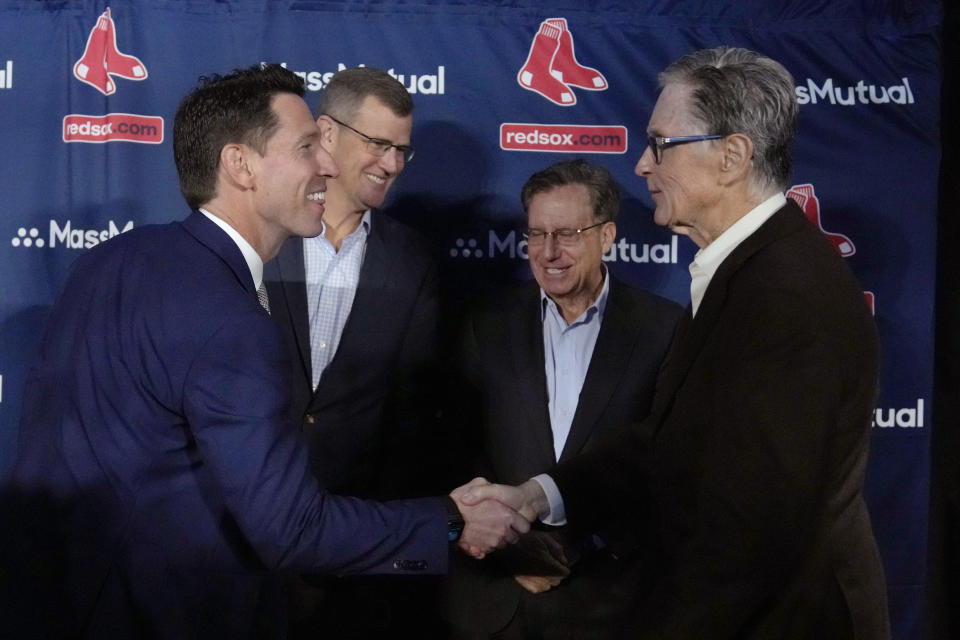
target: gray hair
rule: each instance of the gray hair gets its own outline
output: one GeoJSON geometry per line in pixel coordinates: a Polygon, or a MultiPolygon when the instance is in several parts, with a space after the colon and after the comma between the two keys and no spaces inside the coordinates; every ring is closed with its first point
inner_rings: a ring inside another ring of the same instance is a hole
{"type": "Polygon", "coordinates": [[[783,190],[787,184],[792,166],[791,144],[795,133],[798,108],[792,75],[779,63],[755,52],[742,48],[717,47],[693,52],[682,57],[667,67],[658,77],[661,88],[673,82],[691,86],[690,112],[706,126],[709,134],[729,135],[739,133],[749,137],[754,146],[752,185],[763,194],[773,189],[783,190]]]}

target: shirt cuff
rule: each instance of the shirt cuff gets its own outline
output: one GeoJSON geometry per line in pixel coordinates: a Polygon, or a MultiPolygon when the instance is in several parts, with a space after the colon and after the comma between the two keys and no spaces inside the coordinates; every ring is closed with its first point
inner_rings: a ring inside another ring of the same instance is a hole
{"type": "Polygon", "coordinates": [[[549,506],[549,513],[540,517],[540,521],[547,525],[558,526],[566,525],[565,509],[562,497],[558,488],[554,480],[548,474],[540,474],[532,478],[535,481],[541,486],[547,498],[549,506]]]}

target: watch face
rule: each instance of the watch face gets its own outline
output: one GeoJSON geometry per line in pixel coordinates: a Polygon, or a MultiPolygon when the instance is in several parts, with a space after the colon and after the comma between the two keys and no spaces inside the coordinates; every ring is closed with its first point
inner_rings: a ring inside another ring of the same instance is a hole
{"type": "Polygon", "coordinates": [[[464,521],[449,521],[448,524],[448,538],[449,542],[453,542],[457,541],[460,537],[462,533],[464,526],[464,521]]]}

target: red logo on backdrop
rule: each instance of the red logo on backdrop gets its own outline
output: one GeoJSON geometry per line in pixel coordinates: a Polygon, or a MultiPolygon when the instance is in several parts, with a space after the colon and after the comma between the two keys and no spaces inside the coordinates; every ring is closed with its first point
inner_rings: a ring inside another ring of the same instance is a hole
{"type": "Polygon", "coordinates": [[[526,61],[520,70],[517,77],[518,83],[524,88],[538,93],[557,105],[572,106],[577,102],[572,87],[595,91],[605,90],[608,86],[606,79],[598,70],[581,65],[576,59],[572,37],[565,18],[550,18],[541,23],[540,28],[533,41],[526,61]]]}
{"type": "Polygon", "coordinates": [[[801,208],[810,222],[818,227],[827,237],[835,247],[842,257],[853,256],[856,250],[851,240],[843,234],[828,231],[822,226],[820,211],[820,204],[812,184],[807,183],[793,186],[787,191],[786,196],[793,199],[801,208]]]}
{"type": "Polygon", "coordinates": [[[502,123],[500,129],[500,145],[503,150],[585,153],[625,153],[627,146],[627,127],[610,125],[604,126],[536,124],[516,123],[502,123]]]}
{"type": "Polygon", "coordinates": [[[74,142],[102,143],[113,141],[122,141],[152,144],[160,144],[163,140],[163,118],[156,116],[146,116],[122,113],[113,113],[102,116],[74,114],[63,117],[63,142],[74,142]]]}
{"type": "Polygon", "coordinates": [[[115,25],[108,8],[100,15],[96,24],[90,32],[86,46],[82,56],[74,65],[73,72],[77,79],[94,87],[105,95],[111,95],[117,90],[113,79],[117,77],[138,81],[145,79],[148,74],[145,66],[137,57],[119,52],[117,46],[115,25]]]}
{"type": "MultiPolygon", "coordinates": [[[[840,255],[845,258],[854,255],[856,251],[855,247],[850,238],[843,234],[825,230],[821,220],[820,203],[815,193],[814,185],[808,183],[793,186],[786,192],[786,196],[794,200],[801,208],[809,221],[816,226],[834,246],[840,255]]],[[[863,291],[864,299],[871,311],[875,315],[876,295],[871,291],[863,291]]]]}

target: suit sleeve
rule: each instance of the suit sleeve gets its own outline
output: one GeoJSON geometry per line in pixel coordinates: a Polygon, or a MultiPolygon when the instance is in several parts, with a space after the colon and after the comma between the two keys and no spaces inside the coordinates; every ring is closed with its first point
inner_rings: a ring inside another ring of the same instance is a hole
{"type": "Polygon", "coordinates": [[[445,572],[448,552],[445,509],[440,499],[378,503],[331,495],[321,488],[308,471],[306,456],[296,437],[294,425],[286,423],[288,393],[283,384],[285,363],[279,337],[266,314],[254,313],[226,320],[196,354],[183,388],[183,411],[199,451],[211,505],[224,511],[224,516],[233,519],[244,540],[267,567],[335,573],[400,573],[409,570],[431,573],[445,572]]]}

